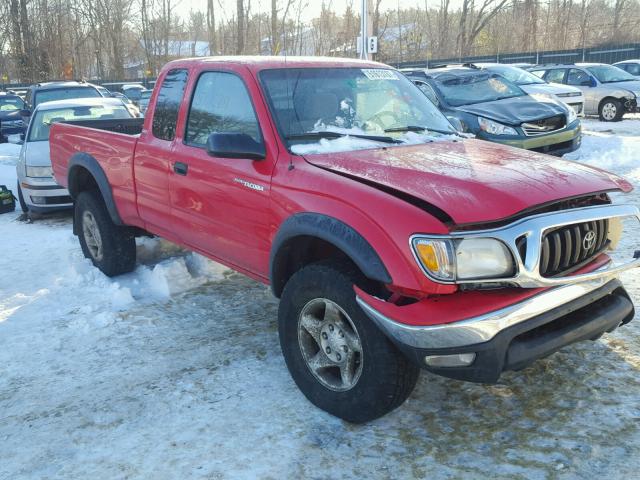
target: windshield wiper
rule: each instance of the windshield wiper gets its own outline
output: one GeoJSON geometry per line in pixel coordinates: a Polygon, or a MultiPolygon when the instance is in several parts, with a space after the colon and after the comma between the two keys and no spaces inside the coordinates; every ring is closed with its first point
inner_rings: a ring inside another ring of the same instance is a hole
{"type": "Polygon", "coordinates": [[[384,130],[385,133],[400,132],[423,132],[427,130],[427,128],[426,127],[411,125],[407,125],[409,126],[400,127],[396,127],[388,128],[384,130]]]}
{"type": "Polygon", "coordinates": [[[388,136],[384,136],[344,133],[329,131],[320,131],[316,132],[309,132],[297,134],[292,134],[285,137],[286,140],[309,140],[326,138],[327,139],[334,139],[348,136],[358,138],[375,141],[386,143],[402,143],[401,141],[388,136]]]}
{"type": "Polygon", "coordinates": [[[433,132],[447,135],[456,133],[455,132],[436,129],[429,128],[425,127],[412,125],[401,127],[395,127],[389,128],[384,130],[385,133],[410,132],[414,132],[418,133],[425,132],[433,132]]]}

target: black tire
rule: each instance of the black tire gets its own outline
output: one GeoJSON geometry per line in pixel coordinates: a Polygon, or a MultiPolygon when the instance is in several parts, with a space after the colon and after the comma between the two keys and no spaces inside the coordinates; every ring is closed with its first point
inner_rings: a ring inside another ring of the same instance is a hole
{"type": "Polygon", "coordinates": [[[85,191],[80,193],[76,199],[74,207],[74,222],[77,227],[80,244],[85,257],[90,259],[95,266],[109,277],[129,272],[135,268],[136,254],[135,238],[130,228],[118,226],[113,223],[102,198],[98,192],[90,191],[85,191]],[[95,242],[88,236],[92,235],[85,230],[85,223],[96,227],[96,234],[100,237],[101,255],[96,252],[95,242]]]}
{"type": "Polygon", "coordinates": [[[362,276],[356,268],[347,262],[324,261],[306,266],[293,275],[284,288],[279,307],[279,334],[282,351],[289,371],[300,390],[313,404],[329,413],[352,423],[361,423],[373,420],[390,412],[402,404],[412,392],[419,376],[419,368],[408,360],[363,312],[357,304],[353,284],[362,284],[362,276]],[[361,370],[353,386],[345,391],[337,391],[326,386],[313,374],[305,359],[298,332],[300,315],[305,306],[319,299],[333,301],[347,314],[359,337],[361,348],[361,370]]]}
{"type": "Polygon", "coordinates": [[[28,213],[28,206],[27,206],[25,201],[24,200],[23,194],[21,189],[19,181],[17,183],[17,187],[18,199],[21,209],[23,213],[28,213]]]}
{"type": "Polygon", "coordinates": [[[616,99],[612,98],[606,98],[600,103],[598,111],[600,120],[606,122],[617,122],[621,120],[624,114],[624,108],[622,102],[616,99]]]}

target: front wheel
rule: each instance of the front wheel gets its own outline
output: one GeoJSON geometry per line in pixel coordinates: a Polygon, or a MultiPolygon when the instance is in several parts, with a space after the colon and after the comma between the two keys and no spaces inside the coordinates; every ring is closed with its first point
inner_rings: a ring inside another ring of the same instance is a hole
{"type": "Polygon", "coordinates": [[[28,213],[28,207],[24,199],[24,197],[21,188],[20,183],[18,180],[17,187],[18,198],[21,209],[23,213],[28,213]]]}
{"type": "Polygon", "coordinates": [[[616,122],[621,120],[624,113],[624,109],[622,103],[618,100],[609,98],[611,99],[605,99],[601,104],[599,108],[599,117],[601,121],[612,122],[616,122]]]}
{"type": "Polygon", "coordinates": [[[79,239],[84,256],[88,259],[107,276],[114,276],[132,271],[135,267],[136,253],[135,237],[129,228],[120,226],[114,224],[99,193],[91,191],[84,191],[79,194],[76,200],[74,210],[74,221],[79,231],[79,239]]]}
{"type": "Polygon", "coordinates": [[[294,380],[304,395],[316,406],[336,416],[353,423],[367,422],[384,415],[402,404],[414,389],[420,370],[406,358],[370,320],[357,305],[353,286],[362,280],[356,269],[346,262],[319,262],[308,266],[295,273],[285,286],[279,308],[279,337],[286,364],[294,380]]]}

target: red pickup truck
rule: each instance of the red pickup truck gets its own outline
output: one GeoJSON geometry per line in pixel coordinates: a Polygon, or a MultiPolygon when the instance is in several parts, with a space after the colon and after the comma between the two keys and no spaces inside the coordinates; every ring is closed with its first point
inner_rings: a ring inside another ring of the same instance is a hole
{"type": "Polygon", "coordinates": [[[623,179],[597,169],[545,155],[459,136],[447,120],[403,74],[383,64],[350,60],[223,57],[169,62],[159,77],[139,134],[100,130],[99,119],[90,127],[60,123],[52,126],[50,138],[53,168],[57,181],[67,187],[75,202],[74,229],[85,255],[109,277],[130,271],[135,267],[135,236],[155,234],[182,245],[269,285],[280,300],[278,323],[281,347],[293,380],[312,403],[350,422],[364,422],[383,415],[403,403],[414,388],[420,367],[445,376],[477,382],[496,382],[504,370],[518,370],[570,343],[599,337],[632,320],[634,307],[617,276],[640,262],[633,255],[614,261],[625,223],[639,221],[638,208],[610,201],[609,192],[629,192],[632,186],[623,179]]]}

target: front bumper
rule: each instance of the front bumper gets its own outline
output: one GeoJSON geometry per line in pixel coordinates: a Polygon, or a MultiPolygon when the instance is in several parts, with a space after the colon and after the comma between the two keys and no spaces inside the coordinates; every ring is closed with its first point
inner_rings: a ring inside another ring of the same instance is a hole
{"type": "Polygon", "coordinates": [[[23,198],[30,211],[37,213],[43,213],[69,209],[73,207],[73,201],[69,194],[68,190],[57,184],[53,178],[37,178],[25,177],[19,180],[23,198]]]}
{"type": "Polygon", "coordinates": [[[628,113],[634,113],[639,111],[639,109],[638,104],[636,99],[627,99],[624,103],[625,112],[628,113]]]}
{"type": "Polygon", "coordinates": [[[507,145],[548,154],[559,156],[576,150],[580,147],[582,138],[581,125],[579,121],[576,121],[561,131],[544,135],[532,136],[531,137],[523,135],[519,138],[502,138],[499,136],[493,136],[479,135],[480,138],[507,145]]]}
{"type": "Polygon", "coordinates": [[[481,383],[495,383],[503,371],[522,369],[537,359],[551,354],[569,344],[588,339],[594,339],[630,321],[634,314],[633,304],[619,281],[610,277],[548,289],[515,304],[487,314],[452,323],[426,326],[415,326],[399,323],[383,314],[371,305],[373,297],[365,299],[360,291],[357,301],[363,310],[407,356],[420,366],[443,376],[481,383]],[[473,362],[467,366],[445,367],[431,367],[425,364],[425,356],[457,355],[467,353],[476,354],[473,362]]]}

